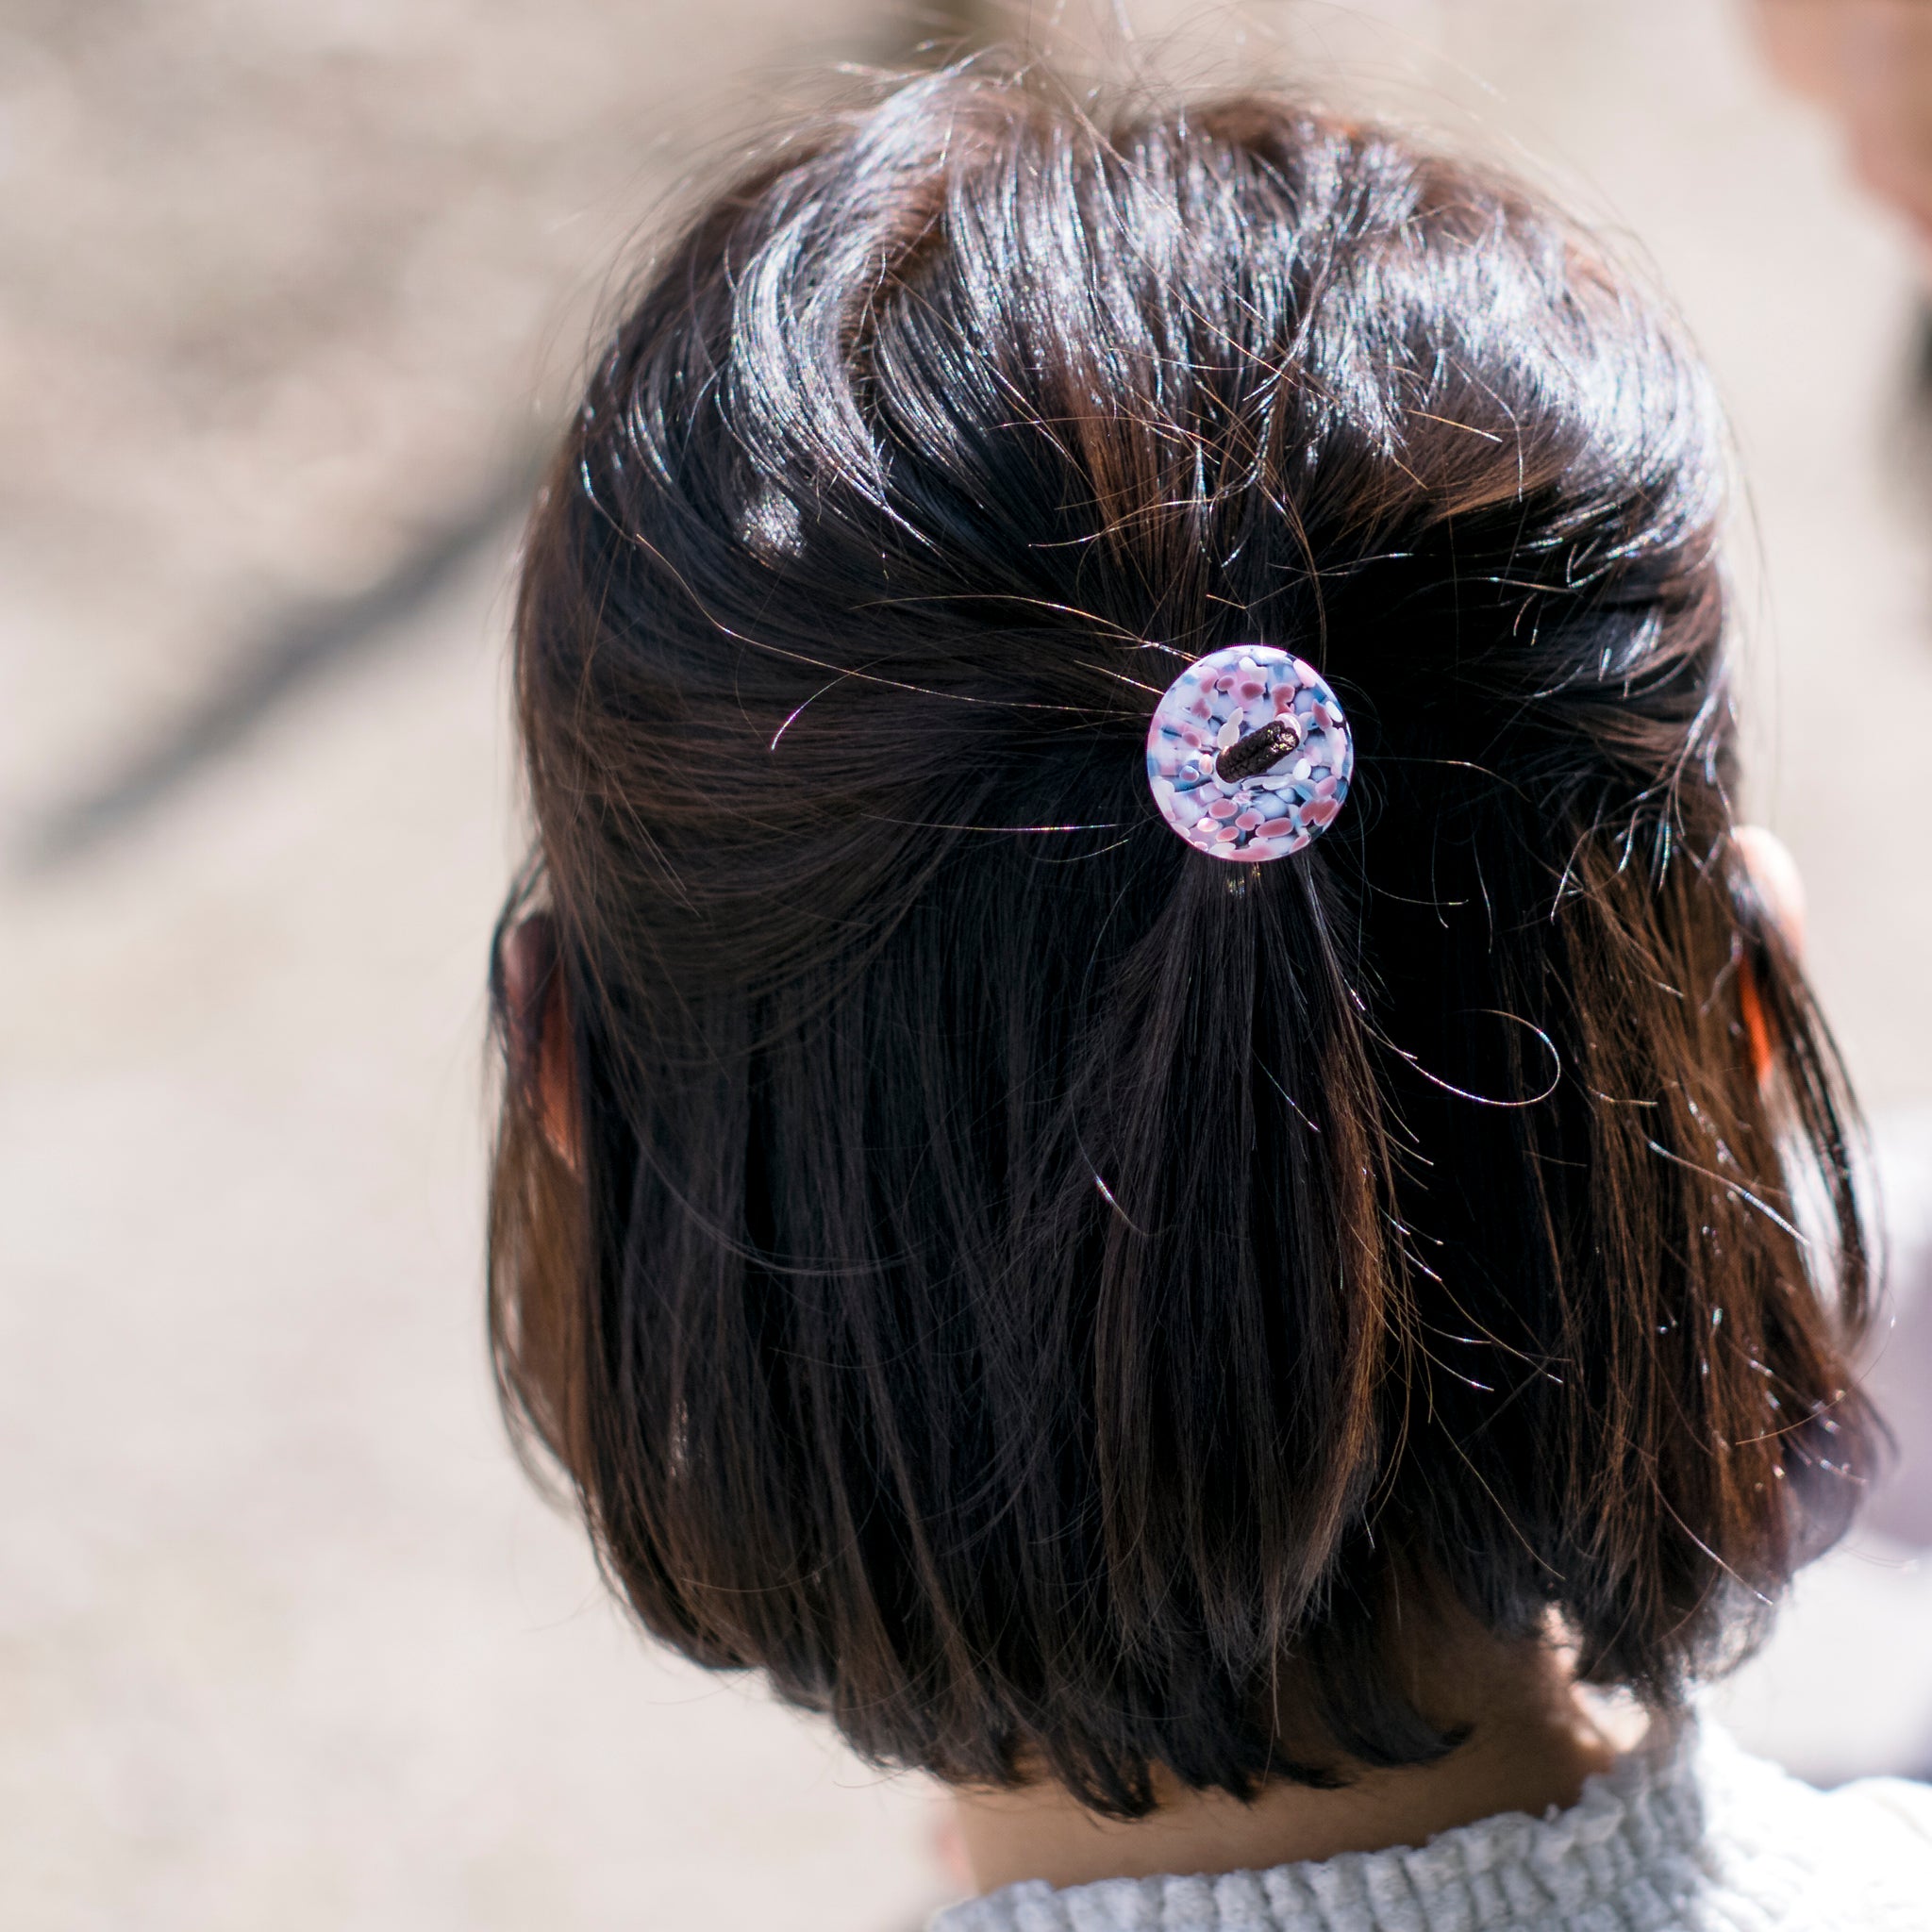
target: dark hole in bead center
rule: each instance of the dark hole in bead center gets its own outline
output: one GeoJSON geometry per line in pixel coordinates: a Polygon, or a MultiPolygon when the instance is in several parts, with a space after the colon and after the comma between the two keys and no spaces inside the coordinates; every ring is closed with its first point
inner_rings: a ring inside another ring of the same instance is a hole
{"type": "Polygon", "coordinates": [[[1239,784],[1262,773],[1301,745],[1302,733],[1291,718],[1277,717],[1220,752],[1215,764],[1215,775],[1226,784],[1239,784]]]}

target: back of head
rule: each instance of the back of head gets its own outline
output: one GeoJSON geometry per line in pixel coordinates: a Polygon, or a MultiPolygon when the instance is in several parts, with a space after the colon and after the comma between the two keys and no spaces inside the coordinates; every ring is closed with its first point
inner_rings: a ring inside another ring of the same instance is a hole
{"type": "Polygon", "coordinates": [[[707,1664],[758,1667],[878,1758],[998,1783],[1040,1763],[1103,1809],[1145,1809],[1152,1764],[1203,1789],[1430,1758],[1451,1740],[1407,1694],[1393,1633],[1432,1602],[1522,1638],[1561,1616],[1590,1676],[1671,1702],[1844,1521],[1867,1452],[1838,1350],[1866,1290],[1834,1058],[1732,845],[1716,419],[1695,363],[1590,242],[1511,184],[1375,129],[1259,97],[1098,124],[1041,84],[967,72],[920,81],[776,151],[712,201],[657,263],[600,366],[532,525],[518,622],[519,693],[575,1078],[571,1149],[553,1146],[526,1079],[508,1088],[492,1210],[494,1328],[507,1395],[577,1483],[608,1568],[647,1626],[707,1664]],[[1170,834],[1149,800],[1141,749],[1158,695],[1195,654],[1252,640],[1312,659],[1349,708],[1358,758],[1347,810],[1307,852],[1255,870],[1216,864],[1170,834]]]}

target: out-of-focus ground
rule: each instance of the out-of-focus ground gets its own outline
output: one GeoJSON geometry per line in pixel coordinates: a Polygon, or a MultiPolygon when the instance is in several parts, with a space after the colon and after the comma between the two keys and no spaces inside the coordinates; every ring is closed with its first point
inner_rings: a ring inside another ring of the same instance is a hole
{"type": "MultiPolygon", "coordinates": [[[[484,941],[520,841],[501,672],[510,498],[566,393],[612,253],[683,171],[834,58],[901,59],[919,27],[869,0],[638,0],[3,3],[0,14],[0,1924],[47,1928],[821,1926],[898,1932],[941,1896],[925,1792],[858,1767],[810,1726],[645,1651],[606,1606],[575,1527],[537,1502],[511,1465],[491,1404],[479,1314],[484,941]]],[[[1277,74],[1370,97],[1517,156],[1653,262],[1716,365],[1750,486],[1738,549],[1756,808],[1786,834],[1810,876],[1815,973],[1883,1130],[1907,1281],[1932,1245],[1932,888],[1921,831],[1932,795],[1932,491],[1906,400],[1918,300],[1903,242],[1844,182],[1827,133],[1769,89],[1728,0],[1412,0],[1256,5],[1135,7],[1133,62],[1211,81],[1277,74]]],[[[1724,1695],[1733,1723],[1811,1776],[1932,1770],[1931,1292],[1881,1361],[1919,1474],[1878,1500],[1870,1529],[1808,1579],[1772,1650],[1724,1695]]]]}

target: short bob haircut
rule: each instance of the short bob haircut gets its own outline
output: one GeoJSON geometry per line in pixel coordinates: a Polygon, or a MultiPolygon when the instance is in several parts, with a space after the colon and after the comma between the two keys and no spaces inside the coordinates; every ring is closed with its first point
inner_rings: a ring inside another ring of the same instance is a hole
{"type": "Polygon", "coordinates": [[[1049,1774],[1103,1812],[1144,1813],[1156,1766],[1201,1790],[1430,1761],[1457,1744],[1457,1713],[1418,1707],[1398,1632],[1434,1603],[1509,1641],[1566,1629],[1587,1676],[1667,1708],[1742,1649],[1794,1569],[1845,1526],[1874,1434],[1844,1367],[1869,1296],[1840,1063],[1731,838],[1735,735],[1717,555],[1723,440],[1706,381],[1665,317],[1583,235],[1508,180],[1383,130],[1263,96],[1100,120],[1038,78],[966,70],[919,79],[758,159],[669,242],[595,370],[528,530],[515,667],[539,848],[505,918],[539,917],[553,947],[539,994],[495,993],[508,1066],[491,1213],[492,1339],[508,1413],[568,1473],[608,1574],[647,1628],[706,1666],[756,1669],[876,1760],[992,1786],[1049,1774]],[[1247,873],[1193,853],[1158,819],[1142,769],[1150,710],[1186,657],[1244,640],[1286,645],[1321,666],[1357,726],[1357,791],[1308,852],[1247,873]],[[545,1033],[575,1085],[559,1135],[532,1072],[545,1033]]]}

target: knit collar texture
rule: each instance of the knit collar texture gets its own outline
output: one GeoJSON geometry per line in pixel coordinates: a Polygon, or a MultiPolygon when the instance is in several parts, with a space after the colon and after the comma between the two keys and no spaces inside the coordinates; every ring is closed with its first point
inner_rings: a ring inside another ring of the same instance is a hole
{"type": "Polygon", "coordinates": [[[1695,1767],[1699,1727],[1687,1722],[1586,1781],[1576,1806],[1538,1816],[1501,1814],[1439,1834],[1426,1843],[1216,1875],[1115,1879],[1058,1890],[1040,1880],[1016,1884],[938,1913],[929,1932],[1474,1932],[1474,1928],[1601,1923],[1607,1927],[1657,1924],[1659,1895],[1690,1891],[1699,1881],[1705,1809],[1695,1767]],[[1640,1910],[1617,1914],[1626,1901],[1640,1910]]]}
{"type": "Polygon", "coordinates": [[[928,1932],[1932,1932],[1932,1785],[1880,1777],[1822,1792],[1743,1753],[1719,1727],[1690,1718],[1665,1726],[1605,1774],[1587,1779],[1577,1805],[1541,1816],[1505,1813],[1440,1834],[1424,1844],[1226,1874],[1110,1880],[1065,1889],[1026,1881],[939,1912],[928,1932]]]}

